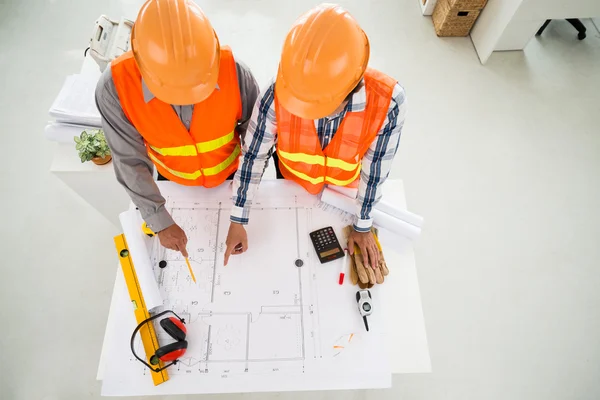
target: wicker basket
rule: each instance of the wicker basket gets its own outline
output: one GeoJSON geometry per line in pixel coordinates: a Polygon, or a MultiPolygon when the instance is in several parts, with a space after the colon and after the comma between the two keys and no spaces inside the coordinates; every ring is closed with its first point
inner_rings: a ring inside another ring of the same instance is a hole
{"type": "Polygon", "coordinates": [[[484,8],[488,0],[448,0],[450,7],[454,9],[468,10],[480,10],[484,8]]]}
{"type": "Polygon", "coordinates": [[[459,37],[468,35],[480,13],[480,9],[466,9],[459,6],[455,6],[455,4],[481,4],[485,5],[485,1],[475,0],[439,0],[432,16],[434,27],[437,35],[441,37],[459,37]]]}

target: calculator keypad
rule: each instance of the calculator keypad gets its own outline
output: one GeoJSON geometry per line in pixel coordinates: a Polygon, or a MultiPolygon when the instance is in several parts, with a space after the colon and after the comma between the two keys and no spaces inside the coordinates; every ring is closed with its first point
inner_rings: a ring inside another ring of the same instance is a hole
{"type": "Polygon", "coordinates": [[[326,249],[332,246],[338,244],[336,239],[335,234],[331,227],[328,228],[325,228],[321,230],[311,233],[311,235],[316,244],[317,251],[321,251],[326,249]]]}
{"type": "Polygon", "coordinates": [[[332,227],[326,227],[310,233],[310,236],[321,263],[327,262],[342,257],[344,253],[339,243],[332,227]]]}

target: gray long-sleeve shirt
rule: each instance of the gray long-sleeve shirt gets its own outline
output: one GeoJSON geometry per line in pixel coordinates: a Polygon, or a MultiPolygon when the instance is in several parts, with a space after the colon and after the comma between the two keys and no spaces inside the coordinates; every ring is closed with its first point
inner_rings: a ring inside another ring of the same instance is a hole
{"type": "MultiPolygon", "coordinates": [[[[165,208],[165,199],[161,194],[152,176],[154,167],[147,153],[143,138],[123,112],[112,76],[111,67],[105,70],[98,83],[95,95],[97,106],[102,118],[102,123],[106,138],[112,154],[115,173],[117,179],[125,189],[133,202],[139,209],[143,218],[151,229],[158,232],[175,223],[165,208]]],[[[243,140],[259,90],[257,83],[249,68],[236,59],[236,67],[242,106],[242,118],[238,123],[237,130],[243,140]]],[[[171,105],[184,125],[189,131],[194,106],[190,105],[171,105]]],[[[143,96],[146,103],[150,101],[155,97],[142,81],[143,96]]]]}

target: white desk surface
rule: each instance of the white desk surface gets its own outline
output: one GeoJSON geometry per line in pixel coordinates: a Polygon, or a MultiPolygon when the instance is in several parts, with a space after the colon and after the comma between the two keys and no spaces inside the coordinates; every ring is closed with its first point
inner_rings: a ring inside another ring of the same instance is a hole
{"type": "MultiPolygon", "coordinates": [[[[392,374],[410,373],[426,373],[431,372],[431,365],[422,309],[418,280],[412,244],[395,236],[386,238],[385,232],[382,232],[381,239],[387,261],[390,268],[390,274],[380,291],[388,331],[388,342],[392,374]]],[[[97,379],[102,381],[106,362],[105,352],[110,335],[115,323],[114,310],[118,307],[130,307],[129,302],[121,304],[126,287],[120,267],[117,272],[100,360],[97,379]]],[[[384,195],[386,199],[391,199],[400,206],[406,207],[403,184],[401,180],[388,180],[384,188],[384,195]]],[[[169,187],[175,184],[169,182],[165,183],[160,182],[161,191],[168,195],[169,187]]],[[[284,181],[276,181],[272,184],[291,184],[284,181]]]]}

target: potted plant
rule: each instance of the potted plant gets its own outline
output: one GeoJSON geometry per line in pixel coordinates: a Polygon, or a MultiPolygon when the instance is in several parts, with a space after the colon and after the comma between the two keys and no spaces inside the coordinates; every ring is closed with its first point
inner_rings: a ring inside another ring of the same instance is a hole
{"type": "Polygon", "coordinates": [[[112,158],[111,153],[102,130],[99,129],[95,130],[84,130],[79,137],[73,137],[82,163],[91,160],[97,165],[104,165],[111,161],[112,158]]]}

